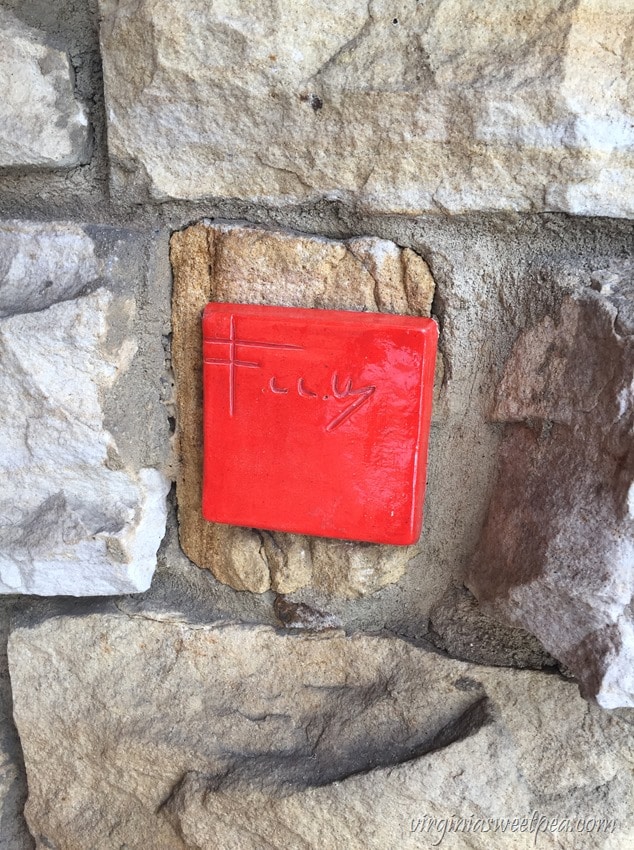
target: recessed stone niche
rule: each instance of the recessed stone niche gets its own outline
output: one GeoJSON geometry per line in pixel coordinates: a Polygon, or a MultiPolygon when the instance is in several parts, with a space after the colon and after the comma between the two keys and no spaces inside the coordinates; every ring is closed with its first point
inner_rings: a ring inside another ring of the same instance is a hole
{"type": "Polygon", "coordinates": [[[232,302],[429,316],[435,285],[426,262],[411,250],[378,238],[364,237],[341,241],[235,225],[200,222],[171,236],[171,259],[174,276],[173,305],[173,362],[176,381],[177,415],[177,439],[180,462],[177,483],[178,510],[181,545],[188,557],[239,591],[290,593],[308,585],[344,597],[363,596],[399,579],[419,546],[394,547],[309,537],[221,525],[204,521],[201,512],[202,472],[202,363],[201,312],[211,300],[232,302]]]}

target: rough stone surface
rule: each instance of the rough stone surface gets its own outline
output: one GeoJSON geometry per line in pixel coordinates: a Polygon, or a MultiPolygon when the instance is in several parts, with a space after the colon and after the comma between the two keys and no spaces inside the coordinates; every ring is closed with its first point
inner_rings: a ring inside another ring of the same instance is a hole
{"type": "Polygon", "coordinates": [[[0,8],[0,87],[2,91],[0,102],[0,167],[15,166],[66,167],[86,162],[88,158],[88,120],[84,108],[74,95],[73,72],[68,56],[63,52],[48,45],[45,33],[27,26],[8,10],[0,8]]]}
{"type": "MultiPolygon", "coordinates": [[[[33,823],[45,850],[159,848],[170,848],[352,847],[514,848],[552,846],[549,836],[410,832],[425,814],[524,815],[527,810],[620,820],[614,835],[557,835],[560,848],[630,850],[634,842],[626,811],[633,812],[631,711],[599,712],[556,674],[558,664],[525,631],[501,622],[495,604],[485,613],[462,586],[466,564],[475,550],[495,479],[500,437],[517,426],[488,421],[495,387],[518,334],[550,317],[558,323],[564,292],[577,291],[596,269],[595,288],[611,287],[622,338],[628,294],[611,259],[632,255],[632,222],[599,215],[632,215],[631,142],[620,118],[632,112],[631,1],[468,2],[455,0],[358,4],[185,2],[1,0],[1,15],[0,166],[0,210],[0,219],[91,222],[95,225],[1,225],[0,276],[5,318],[31,317],[104,291],[108,294],[108,363],[125,340],[134,338],[138,353],[99,398],[103,418],[96,436],[112,435],[125,473],[167,466],[170,431],[161,399],[171,400],[169,235],[204,216],[344,240],[366,233],[411,249],[428,261],[436,284],[434,311],[442,326],[443,389],[434,409],[423,539],[400,579],[364,597],[331,595],[343,576],[375,579],[372,548],[305,547],[306,540],[264,535],[241,549],[254,560],[234,565],[239,576],[251,570],[283,592],[238,592],[186,558],[179,545],[175,497],[168,499],[168,531],[150,590],[117,598],[114,621],[72,625],[62,617],[55,633],[19,629],[18,672],[12,671],[29,762],[33,823]],[[426,636],[461,664],[387,638],[364,638],[358,651],[335,628],[393,631],[420,645],[426,636]],[[285,636],[265,630],[252,641],[253,628],[211,629],[220,620],[285,626],[285,636]],[[33,140],[54,149],[50,162],[14,161],[33,140]],[[81,167],[58,160],[60,139],[75,145],[81,167]],[[478,667],[472,663],[549,668],[549,675],[478,667]],[[317,666],[326,673],[326,689],[299,687],[317,666]],[[437,729],[457,717],[457,734],[448,747],[437,729]],[[175,200],[184,175],[200,200],[175,200]],[[223,635],[212,660],[198,641],[223,635]],[[317,656],[287,649],[307,645],[318,628],[317,656]],[[592,218],[540,213],[544,208],[589,212],[592,218]],[[62,105],[79,135],[56,125],[62,105]],[[467,209],[503,210],[501,214],[437,215],[467,209]],[[106,105],[99,45],[100,10],[105,57],[106,105]],[[485,726],[477,697],[485,691],[490,724],[485,726]],[[316,574],[322,585],[288,590],[316,574]],[[455,692],[474,698],[465,715],[455,692]],[[176,652],[178,628],[183,628],[185,650],[176,652]],[[10,64],[20,87],[3,77],[10,64]],[[31,72],[26,100],[15,105],[31,72]],[[378,212],[415,210],[416,217],[378,212]],[[249,652],[259,669],[249,677],[249,652]],[[438,749],[420,754],[419,741],[438,749]],[[123,308],[134,297],[134,317],[123,308]]],[[[4,653],[8,609],[49,610],[48,600],[3,598],[0,607],[0,849],[23,850],[32,846],[21,811],[28,791],[4,653]]],[[[103,611],[102,601],[68,600],[66,614],[103,611]]],[[[403,301],[404,288],[389,289],[384,264],[380,299],[403,301]]],[[[0,502],[14,488],[0,473],[0,502]]]]}
{"type": "Polygon", "coordinates": [[[537,639],[525,630],[504,625],[484,613],[474,597],[463,585],[452,584],[444,595],[433,607],[430,613],[427,639],[451,657],[482,664],[538,669],[552,669],[557,667],[557,661],[546,652],[537,639]]]}
{"type": "Polygon", "coordinates": [[[81,227],[72,224],[47,227],[40,224],[14,221],[2,223],[0,232],[2,252],[0,256],[0,319],[18,313],[38,312],[58,302],[71,299],[82,293],[86,286],[99,278],[103,270],[92,239],[81,227]]]}
{"type": "MultiPolygon", "coordinates": [[[[291,636],[263,626],[229,625],[214,627],[125,615],[112,606],[78,616],[31,614],[13,632],[8,646],[16,721],[24,751],[29,787],[26,817],[38,848],[69,850],[236,848],[299,850],[429,845],[428,836],[412,833],[412,823],[425,816],[490,818],[545,816],[616,819],[611,834],[565,835],[566,847],[628,848],[632,840],[631,716],[627,712],[607,714],[581,700],[574,685],[541,673],[493,669],[448,659],[394,638],[326,632],[291,636]]],[[[473,833],[448,846],[479,848],[533,846],[535,834],[510,837],[473,833]]],[[[562,835],[540,834],[538,846],[561,847],[562,835]]]]}
{"type": "Polygon", "coordinates": [[[589,215],[630,216],[634,213],[633,24],[629,0],[524,0],[518,3],[494,0],[476,6],[467,0],[414,3],[404,0],[344,1],[315,8],[289,0],[273,4],[229,3],[209,4],[203,0],[100,1],[109,147],[117,191],[148,191],[156,198],[229,197],[276,203],[314,201],[324,197],[342,199],[376,211],[415,214],[425,211],[462,212],[471,210],[560,211],[589,215]]]}
{"type": "Polygon", "coordinates": [[[115,249],[105,260],[97,255],[97,243],[82,229],[73,225],[4,224],[0,229],[0,349],[0,389],[5,409],[0,428],[0,463],[3,485],[0,495],[0,592],[46,595],[98,595],[138,591],[148,588],[156,562],[156,553],[165,529],[167,481],[158,469],[132,466],[105,423],[106,396],[118,379],[128,370],[139,348],[134,331],[135,300],[130,294],[116,293],[102,285],[117,262],[115,249]],[[78,291],[94,288],[79,296],[78,291]]]}
{"type": "Polygon", "coordinates": [[[172,235],[171,257],[174,274],[173,307],[173,361],[176,379],[177,431],[180,459],[177,487],[181,541],[185,553],[200,566],[210,568],[216,577],[238,590],[290,592],[309,584],[332,594],[354,597],[371,593],[401,576],[417,547],[393,547],[325,540],[225,526],[204,521],[201,512],[202,458],[202,362],[201,317],[204,306],[211,300],[353,310],[365,310],[429,315],[435,284],[425,261],[411,250],[377,238],[359,238],[341,242],[239,226],[200,224],[172,235]]]}
{"type": "Polygon", "coordinates": [[[557,318],[548,317],[520,337],[503,373],[493,414],[495,420],[514,423],[502,447],[499,477],[467,583],[487,610],[531,631],[555,657],[564,662],[580,680],[584,692],[605,707],[634,706],[634,413],[634,286],[631,265],[625,264],[594,274],[594,289],[566,299],[557,318]]]}
{"type": "Polygon", "coordinates": [[[34,842],[26,826],[23,810],[27,795],[27,786],[22,751],[12,715],[12,699],[6,648],[9,630],[10,607],[3,603],[0,607],[0,847],[4,850],[32,850],[34,842]]]}

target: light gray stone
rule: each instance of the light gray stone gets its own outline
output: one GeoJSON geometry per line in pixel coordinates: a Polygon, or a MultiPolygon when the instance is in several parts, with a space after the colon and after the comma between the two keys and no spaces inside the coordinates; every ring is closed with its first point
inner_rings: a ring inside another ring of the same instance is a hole
{"type": "Polygon", "coordinates": [[[95,251],[95,243],[82,228],[69,224],[58,224],[48,227],[37,223],[14,221],[2,223],[0,233],[0,318],[15,314],[41,310],[57,302],[75,297],[89,284],[102,274],[103,268],[95,251]]]}
{"type": "Polygon", "coordinates": [[[75,97],[72,70],[68,55],[46,43],[46,34],[27,26],[8,10],[0,8],[0,87],[2,94],[0,101],[0,167],[16,166],[65,167],[77,165],[88,161],[88,119],[84,107],[75,97]]]}
{"type": "Polygon", "coordinates": [[[415,3],[404,0],[352,0],[316,6],[285,0],[275,3],[222,2],[211,5],[203,0],[100,0],[109,148],[117,192],[148,190],[154,198],[196,199],[217,196],[271,203],[308,202],[325,197],[353,203],[374,211],[414,214],[426,211],[458,213],[472,210],[561,211],[584,215],[629,216],[634,215],[633,22],[629,0],[522,0],[518,3],[496,0],[478,4],[462,0],[415,3]]]}
{"type": "Polygon", "coordinates": [[[595,273],[592,289],[564,300],[558,317],[548,317],[519,337],[498,388],[494,420],[513,423],[501,451],[500,472],[480,541],[466,581],[486,610],[535,634],[546,649],[577,675],[585,694],[596,699],[602,707],[634,706],[634,342],[632,265],[626,264],[595,273]]]}
{"type": "Polygon", "coordinates": [[[165,529],[167,480],[158,469],[130,465],[104,421],[104,407],[109,391],[128,369],[139,348],[134,331],[135,298],[99,286],[89,293],[77,296],[79,288],[95,286],[116,260],[113,250],[108,258],[97,258],[93,241],[81,228],[71,225],[9,225],[0,230],[0,352],[0,390],[5,408],[0,427],[0,474],[4,483],[0,495],[0,592],[46,595],[97,595],[133,592],[148,588],[156,563],[156,553],[165,529]],[[18,308],[21,290],[26,313],[18,308]]]}
{"type": "MultiPolygon", "coordinates": [[[[631,727],[626,713],[609,715],[581,700],[574,685],[544,674],[483,667],[452,660],[394,638],[331,631],[290,636],[265,626],[191,624],[183,620],[125,615],[112,605],[83,615],[29,616],[13,632],[8,646],[16,722],[25,754],[29,791],[25,813],[38,847],[60,850],[220,848],[297,850],[418,846],[427,837],[412,832],[412,824],[425,814],[436,817],[530,818],[534,810],[549,817],[614,819],[613,832],[592,835],[593,847],[626,850],[634,836],[632,818],[631,727]]],[[[494,836],[473,832],[460,847],[526,847],[537,836],[494,836]]],[[[566,838],[568,848],[588,847],[588,835],[569,834],[566,838]]],[[[562,835],[539,834],[539,847],[557,847],[562,835]]]]}

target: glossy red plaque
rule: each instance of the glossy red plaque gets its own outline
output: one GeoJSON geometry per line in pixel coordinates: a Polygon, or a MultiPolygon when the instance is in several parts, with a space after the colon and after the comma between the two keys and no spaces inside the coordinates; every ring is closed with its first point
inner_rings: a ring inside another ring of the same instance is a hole
{"type": "Polygon", "coordinates": [[[204,449],[203,516],[209,521],[274,530],[390,544],[411,544],[420,536],[438,327],[433,320],[393,315],[210,303],[203,313],[204,449]]]}

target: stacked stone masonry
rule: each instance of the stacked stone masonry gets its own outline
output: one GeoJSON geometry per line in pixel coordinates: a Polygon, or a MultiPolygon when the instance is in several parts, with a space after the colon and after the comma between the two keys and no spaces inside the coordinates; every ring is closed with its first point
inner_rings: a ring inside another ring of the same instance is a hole
{"type": "Polygon", "coordinates": [[[634,844],[634,348],[634,18],[630,0],[485,0],[408,0],[324,3],[181,0],[0,0],[0,711],[0,850],[262,850],[320,850],[441,846],[457,850],[549,848],[625,850],[634,844]],[[201,310],[209,300],[429,316],[440,326],[423,534],[413,546],[389,547],[206,523],[201,516],[201,310]]]}

